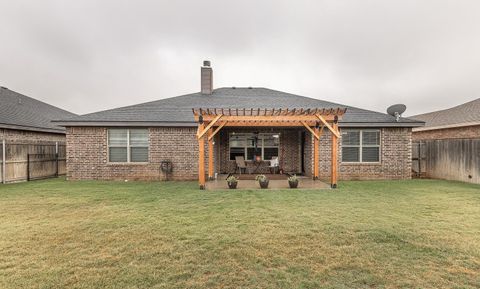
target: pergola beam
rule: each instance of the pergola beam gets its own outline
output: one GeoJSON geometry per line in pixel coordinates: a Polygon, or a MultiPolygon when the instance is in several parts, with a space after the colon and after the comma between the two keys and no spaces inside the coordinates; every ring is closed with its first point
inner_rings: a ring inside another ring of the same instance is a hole
{"type": "MultiPolygon", "coordinates": [[[[225,121],[255,121],[253,120],[260,121],[288,121],[286,120],[293,121],[318,121],[317,116],[315,115],[305,115],[307,114],[299,115],[256,115],[223,115],[223,114],[217,115],[210,115],[206,114],[202,116],[204,122],[213,122],[218,116],[222,115],[222,120],[225,121]]],[[[327,121],[333,121],[335,119],[335,115],[323,115],[322,118],[327,121]]],[[[199,115],[195,116],[195,121],[199,121],[199,115]]]]}
{"type": "Polygon", "coordinates": [[[337,138],[341,136],[340,135],[338,131],[338,129],[334,129],[327,121],[322,115],[318,114],[316,114],[316,117],[331,131],[337,138]]]}
{"type": "MultiPolygon", "coordinates": [[[[319,139],[320,139],[319,137],[314,139],[314,151],[313,149],[314,157],[314,162],[313,179],[316,180],[319,178],[319,139]]],[[[319,132],[319,128],[317,127],[315,127],[315,132],[318,136],[319,132]]]]}
{"type": "Polygon", "coordinates": [[[311,128],[306,122],[302,121],[301,120],[301,124],[303,124],[306,129],[307,127],[307,131],[308,129],[310,133],[318,140],[320,139],[320,135],[311,128]]]}
{"type": "Polygon", "coordinates": [[[228,122],[224,122],[219,125],[221,126],[219,126],[214,130],[212,134],[208,136],[208,140],[210,141],[227,123],[228,122]]]}
{"type": "MultiPolygon", "coordinates": [[[[331,187],[336,189],[337,185],[337,172],[338,160],[337,162],[338,154],[338,139],[337,135],[333,134],[332,137],[331,161],[331,187]]],[[[338,124],[334,122],[333,127],[337,132],[338,130],[338,124]]]]}
{"type": "Polygon", "coordinates": [[[212,138],[213,128],[210,128],[208,132],[208,174],[208,178],[209,180],[213,180],[214,176],[213,177],[214,171],[213,152],[213,140],[212,138]]]}
{"type": "Polygon", "coordinates": [[[217,115],[207,126],[207,127],[200,131],[200,132],[197,137],[200,139],[204,135],[206,134],[211,127],[215,125],[215,124],[223,115],[221,114],[219,115],[217,115]]]}
{"type": "MultiPolygon", "coordinates": [[[[199,185],[200,189],[205,189],[205,150],[204,137],[202,136],[198,138],[199,152],[199,165],[198,163],[199,185]]],[[[204,123],[200,124],[199,123],[199,128],[201,132],[204,128],[204,123]]]]}

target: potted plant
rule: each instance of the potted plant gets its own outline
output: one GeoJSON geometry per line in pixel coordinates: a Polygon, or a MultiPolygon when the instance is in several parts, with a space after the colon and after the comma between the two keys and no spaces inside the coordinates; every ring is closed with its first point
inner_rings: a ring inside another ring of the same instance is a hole
{"type": "Polygon", "coordinates": [[[264,189],[268,188],[269,181],[267,177],[264,175],[257,175],[256,177],[256,181],[258,181],[260,185],[261,188],[264,189]]]}
{"type": "Polygon", "coordinates": [[[234,175],[229,176],[226,180],[229,188],[230,189],[235,189],[237,188],[238,180],[234,175]]]}
{"type": "Polygon", "coordinates": [[[298,186],[299,181],[297,176],[295,175],[291,175],[293,176],[289,176],[288,179],[289,187],[292,188],[297,188],[298,186]]]}

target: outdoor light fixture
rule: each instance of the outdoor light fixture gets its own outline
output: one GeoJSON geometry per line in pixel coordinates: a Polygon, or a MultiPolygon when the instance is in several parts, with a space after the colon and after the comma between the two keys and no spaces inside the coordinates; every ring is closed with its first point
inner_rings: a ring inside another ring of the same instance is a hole
{"type": "Polygon", "coordinates": [[[320,125],[319,121],[318,123],[317,121],[315,127],[317,129],[319,129],[320,125]]]}
{"type": "Polygon", "coordinates": [[[337,124],[338,122],[338,117],[336,114],[334,118],[334,123],[337,124]]]}
{"type": "Polygon", "coordinates": [[[198,121],[199,124],[203,124],[203,117],[204,116],[200,115],[198,121]]]}

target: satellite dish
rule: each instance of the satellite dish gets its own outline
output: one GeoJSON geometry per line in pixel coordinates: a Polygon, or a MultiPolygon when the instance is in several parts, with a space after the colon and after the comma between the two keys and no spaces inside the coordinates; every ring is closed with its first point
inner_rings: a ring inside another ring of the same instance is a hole
{"type": "Polygon", "coordinates": [[[398,122],[400,117],[406,110],[406,105],[402,104],[396,104],[387,108],[387,113],[390,115],[394,116],[397,122],[398,122]]]}

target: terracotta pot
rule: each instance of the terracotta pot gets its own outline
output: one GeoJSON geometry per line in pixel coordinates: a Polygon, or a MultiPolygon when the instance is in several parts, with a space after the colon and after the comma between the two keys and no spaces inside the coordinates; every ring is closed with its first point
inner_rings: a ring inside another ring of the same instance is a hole
{"type": "Polygon", "coordinates": [[[238,182],[227,182],[229,189],[236,189],[237,187],[238,182]]]}
{"type": "Polygon", "coordinates": [[[288,181],[290,189],[291,188],[297,188],[298,186],[299,181],[297,180],[293,181],[288,181]]]}
{"type": "Polygon", "coordinates": [[[267,181],[259,181],[260,186],[263,190],[264,189],[268,188],[269,180],[265,180],[267,181]]]}

